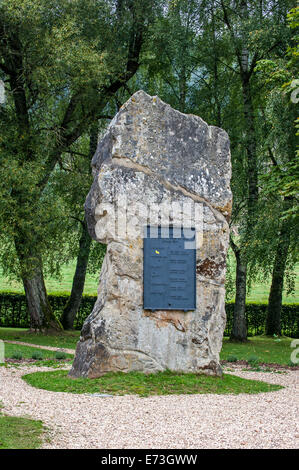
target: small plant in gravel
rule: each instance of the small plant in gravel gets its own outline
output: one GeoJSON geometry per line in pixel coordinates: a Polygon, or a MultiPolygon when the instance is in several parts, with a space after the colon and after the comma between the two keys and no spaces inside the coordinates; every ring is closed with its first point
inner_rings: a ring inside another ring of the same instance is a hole
{"type": "Polygon", "coordinates": [[[11,357],[13,358],[11,359],[22,360],[23,358],[23,356],[21,352],[17,351],[13,353],[11,357]]]}
{"type": "Polygon", "coordinates": [[[250,366],[255,367],[259,366],[259,359],[256,355],[252,355],[247,358],[247,362],[248,362],[250,366]]]}
{"type": "Polygon", "coordinates": [[[57,351],[55,355],[55,358],[58,360],[65,360],[67,358],[67,354],[65,352],[61,351],[57,351]]]}
{"type": "Polygon", "coordinates": [[[31,357],[32,359],[37,360],[43,360],[44,356],[43,356],[42,352],[37,351],[33,353],[31,357]]]}
{"type": "Polygon", "coordinates": [[[290,360],[287,365],[291,367],[295,367],[299,364],[295,364],[294,362],[291,361],[293,360],[290,360]]]}
{"type": "Polygon", "coordinates": [[[233,355],[229,355],[226,360],[229,362],[237,362],[238,360],[237,356],[233,355]]]}
{"type": "Polygon", "coordinates": [[[266,371],[259,366],[259,365],[255,366],[251,366],[250,371],[258,372],[262,372],[266,371]]]}

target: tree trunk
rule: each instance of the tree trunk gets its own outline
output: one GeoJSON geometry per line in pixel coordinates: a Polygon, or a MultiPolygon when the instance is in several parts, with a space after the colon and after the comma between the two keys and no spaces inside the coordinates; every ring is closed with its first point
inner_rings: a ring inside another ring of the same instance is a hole
{"type": "Polygon", "coordinates": [[[246,279],[247,267],[246,262],[243,261],[241,255],[241,250],[237,248],[233,242],[231,243],[236,259],[236,292],[234,308],[233,323],[230,339],[243,342],[247,340],[247,330],[245,310],[246,304],[246,279]]]}
{"type": "Polygon", "coordinates": [[[280,325],[281,315],[282,297],[284,276],[290,241],[288,222],[283,220],[280,234],[273,267],[272,280],[269,297],[268,304],[266,322],[266,335],[281,335],[281,323],[280,325]]]}
{"type": "Polygon", "coordinates": [[[221,106],[219,98],[219,89],[218,82],[219,84],[218,61],[218,53],[216,45],[216,38],[215,13],[215,6],[213,1],[212,5],[211,14],[212,33],[213,53],[214,54],[213,59],[213,79],[214,77],[213,84],[213,97],[215,101],[215,126],[222,128],[221,106]]]}
{"type": "Polygon", "coordinates": [[[60,331],[62,328],[60,321],[56,319],[48,299],[46,288],[43,275],[43,269],[41,256],[34,250],[34,235],[24,234],[19,233],[19,234],[15,236],[15,246],[21,269],[21,276],[25,292],[27,305],[30,317],[30,325],[31,329],[40,330],[47,330],[51,329],[60,331]],[[28,242],[26,243],[28,239],[32,242],[28,248],[28,242]]]}
{"type": "MultiPolygon", "coordinates": [[[[246,255],[246,242],[250,239],[252,230],[255,223],[256,215],[255,211],[258,199],[257,173],[256,150],[256,139],[254,125],[254,116],[249,78],[246,73],[242,78],[243,99],[246,130],[246,147],[248,171],[247,183],[248,185],[247,211],[245,242],[242,240],[240,248],[233,244],[233,248],[236,259],[236,294],[234,310],[233,326],[230,339],[234,340],[243,341],[247,341],[247,331],[245,310],[246,306],[246,288],[247,264],[244,259],[246,255]]],[[[243,60],[246,55],[244,51],[243,60]]]]}
{"type": "Polygon", "coordinates": [[[48,299],[41,266],[38,266],[35,270],[34,274],[29,278],[27,277],[23,279],[23,283],[25,291],[27,304],[30,315],[30,325],[31,329],[40,330],[47,330],[52,329],[57,330],[61,330],[62,326],[55,316],[48,299]]]}
{"type": "Polygon", "coordinates": [[[252,231],[256,221],[256,208],[258,200],[258,178],[255,123],[254,110],[252,99],[251,86],[250,80],[256,63],[257,57],[256,53],[252,56],[248,48],[248,40],[247,23],[249,16],[247,0],[241,0],[240,5],[240,11],[242,20],[238,34],[238,41],[230,22],[229,13],[226,7],[225,2],[221,2],[224,16],[223,19],[231,35],[232,42],[235,49],[235,54],[239,67],[243,97],[243,109],[245,128],[245,144],[247,160],[247,195],[246,232],[238,247],[232,243],[237,262],[236,271],[236,297],[234,313],[233,329],[231,334],[231,338],[245,342],[247,333],[245,312],[246,298],[246,282],[247,264],[245,261],[247,244],[250,240],[252,231]]]}
{"type": "MultiPolygon", "coordinates": [[[[91,244],[92,241],[88,231],[85,216],[82,225],[81,237],[79,243],[79,248],[77,257],[77,261],[75,273],[73,279],[71,294],[64,309],[62,317],[62,324],[65,330],[73,329],[74,321],[80,306],[85,283],[86,274],[91,244]]],[[[98,122],[95,122],[91,127],[90,131],[89,154],[89,158],[91,160],[97,149],[98,135],[99,129],[98,122]]],[[[91,166],[89,166],[90,172],[91,174],[91,166]]]]}
{"type": "Polygon", "coordinates": [[[258,199],[258,176],[256,150],[256,136],[254,122],[254,112],[251,93],[250,77],[246,74],[242,79],[243,100],[246,136],[246,140],[245,144],[247,157],[248,202],[247,205],[247,229],[246,238],[250,238],[251,232],[256,220],[256,207],[258,199]]]}
{"type": "Polygon", "coordinates": [[[186,73],[185,66],[183,63],[181,70],[180,69],[179,84],[179,110],[183,113],[185,112],[186,98],[187,88],[186,77],[186,73]]]}
{"type": "Polygon", "coordinates": [[[78,252],[76,268],[73,280],[71,294],[67,303],[64,309],[62,319],[62,324],[65,330],[69,330],[73,328],[74,321],[80,306],[85,282],[86,273],[88,262],[91,244],[91,238],[88,232],[87,226],[85,218],[82,224],[82,232],[79,244],[79,252],[78,252]]]}
{"type": "Polygon", "coordinates": [[[21,275],[25,292],[27,305],[30,317],[30,325],[31,329],[40,330],[47,330],[51,329],[58,330],[62,330],[62,326],[59,320],[56,319],[48,299],[46,288],[43,275],[43,271],[41,259],[37,256],[33,257],[31,252],[27,257],[19,250],[18,254],[21,265],[21,275]],[[27,268],[30,264],[30,270],[27,268]]]}
{"type": "MultiPolygon", "coordinates": [[[[246,255],[246,243],[250,239],[256,218],[256,207],[258,199],[257,171],[256,152],[256,138],[254,124],[254,113],[251,94],[251,89],[248,75],[244,74],[242,78],[243,99],[246,135],[246,143],[247,163],[248,167],[247,174],[248,193],[247,204],[246,229],[245,240],[242,241],[239,249],[234,243],[233,249],[236,259],[236,294],[234,310],[233,326],[230,339],[234,340],[243,341],[247,341],[247,331],[245,310],[246,306],[246,290],[247,264],[244,258],[246,255]]],[[[243,56],[243,60],[246,55],[244,51],[243,56]]]]}

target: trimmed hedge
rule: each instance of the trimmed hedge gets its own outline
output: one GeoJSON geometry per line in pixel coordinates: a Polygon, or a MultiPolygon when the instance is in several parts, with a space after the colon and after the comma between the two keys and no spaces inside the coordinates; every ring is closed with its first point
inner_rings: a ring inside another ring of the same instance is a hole
{"type": "MultiPolygon", "coordinates": [[[[248,336],[253,336],[262,334],[265,332],[265,328],[267,309],[267,304],[254,302],[248,302],[245,309],[248,333],[248,336]]],[[[295,303],[291,304],[283,304],[281,314],[281,333],[286,336],[295,338],[299,338],[299,304],[295,303]]],[[[224,334],[225,336],[229,336],[232,328],[234,303],[230,302],[226,304],[226,309],[227,319],[226,328],[224,334]]]]}
{"type": "MultiPolygon", "coordinates": [[[[30,328],[30,318],[28,313],[25,295],[20,293],[6,292],[0,292],[0,327],[26,328],[30,328]]],[[[97,297],[89,295],[83,295],[79,311],[74,322],[74,329],[81,330],[85,319],[91,312],[97,297]]],[[[56,317],[61,320],[64,307],[69,297],[69,293],[53,293],[48,295],[49,301],[56,317]]]]}
{"type": "MultiPolygon", "coordinates": [[[[29,328],[30,324],[30,320],[27,309],[25,296],[24,294],[8,292],[0,292],[0,327],[12,327],[29,328]]],[[[265,327],[267,304],[257,303],[246,303],[246,315],[248,331],[248,336],[258,335],[264,333],[265,327]]],[[[285,336],[299,338],[299,304],[283,304],[281,318],[281,331],[285,336]]],[[[79,311],[74,324],[75,329],[80,330],[86,317],[91,313],[97,296],[83,295],[79,311]]],[[[54,312],[58,319],[60,319],[69,295],[68,293],[53,293],[49,295],[49,300],[54,312]]],[[[227,321],[224,335],[229,337],[232,327],[234,302],[228,302],[226,306],[227,321]]]]}

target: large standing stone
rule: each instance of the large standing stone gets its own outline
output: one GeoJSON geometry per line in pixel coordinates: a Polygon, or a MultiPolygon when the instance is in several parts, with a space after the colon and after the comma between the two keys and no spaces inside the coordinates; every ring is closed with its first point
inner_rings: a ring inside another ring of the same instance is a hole
{"type": "Polygon", "coordinates": [[[93,310],[84,323],[70,376],[97,377],[108,371],[136,371],[153,372],[167,369],[186,372],[203,372],[207,374],[220,375],[219,355],[225,324],[225,283],[226,256],[229,239],[228,220],[230,216],[232,195],[230,189],[231,166],[228,136],[224,130],[206,124],[199,116],[182,114],[158,99],[139,90],[124,104],[111,123],[93,158],[94,181],[85,203],[85,208],[90,234],[96,240],[108,245],[101,272],[97,300],[93,310]],[[195,311],[149,311],[143,309],[143,228],[150,222],[145,211],[140,211],[140,207],[156,203],[169,207],[175,200],[179,208],[171,214],[171,224],[180,227],[185,203],[190,201],[196,206],[201,206],[203,215],[203,233],[202,244],[196,253],[196,284],[197,306],[195,311]],[[127,201],[127,225],[134,228],[127,233],[114,227],[114,212],[119,201],[127,201]]]}

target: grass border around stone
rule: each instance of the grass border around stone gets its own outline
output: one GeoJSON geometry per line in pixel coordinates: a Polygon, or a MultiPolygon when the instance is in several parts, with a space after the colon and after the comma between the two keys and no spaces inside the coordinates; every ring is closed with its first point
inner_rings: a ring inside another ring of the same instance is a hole
{"type": "Polygon", "coordinates": [[[23,380],[33,387],[56,392],[63,392],[79,394],[89,394],[97,393],[115,395],[124,395],[131,394],[145,397],[153,395],[192,394],[239,394],[241,393],[252,394],[276,391],[285,387],[260,381],[241,378],[231,374],[223,374],[222,378],[211,376],[187,373],[185,374],[180,374],[169,371],[154,373],[156,374],[145,374],[141,372],[136,372],[124,373],[120,372],[114,373],[108,373],[99,378],[94,379],[82,378],[75,379],[68,377],[68,371],[64,370],[59,370],[55,371],[30,373],[22,376],[23,380]]]}

